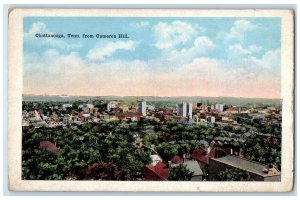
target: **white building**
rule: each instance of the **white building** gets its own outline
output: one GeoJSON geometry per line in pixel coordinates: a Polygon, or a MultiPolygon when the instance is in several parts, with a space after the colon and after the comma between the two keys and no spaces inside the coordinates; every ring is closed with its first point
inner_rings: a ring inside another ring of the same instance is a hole
{"type": "Polygon", "coordinates": [[[107,105],[107,111],[110,112],[112,108],[114,108],[118,107],[119,103],[118,101],[110,101],[107,105]]]}
{"type": "Polygon", "coordinates": [[[54,128],[58,126],[66,126],[66,123],[60,121],[60,122],[51,121],[48,123],[48,127],[50,128],[54,128]]]}
{"type": "Polygon", "coordinates": [[[155,106],[153,105],[148,105],[146,106],[148,110],[154,110],[155,108],[155,106]]]}
{"type": "Polygon", "coordinates": [[[216,108],[219,112],[223,112],[224,108],[224,104],[215,104],[215,110],[216,108]]]}
{"type": "Polygon", "coordinates": [[[192,112],[193,104],[191,103],[188,104],[184,102],[181,104],[177,104],[177,115],[180,116],[185,117],[189,117],[189,119],[192,119],[192,112]]]}
{"type": "Polygon", "coordinates": [[[213,116],[208,116],[207,119],[208,122],[215,123],[215,117],[213,116]]]}
{"type": "Polygon", "coordinates": [[[91,113],[94,107],[93,104],[87,104],[83,105],[82,109],[84,114],[86,114],[91,113]]]}
{"type": "Polygon", "coordinates": [[[142,98],[142,100],[139,100],[138,103],[138,113],[140,113],[144,116],[146,116],[146,109],[147,105],[146,104],[146,100],[145,102],[142,98]]]}
{"type": "Polygon", "coordinates": [[[187,114],[190,120],[191,118],[192,120],[192,112],[193,104],[191,103],[189,103],[187,107],[187,114]]]}
{"type": "Polygon", "coordinates": [[[72,107],[72,104],[63,104],[62,107],[63,110],[67,110],[65,109],[72,107]]]}
{"type": "Polygon", "coordinates": [[[151,165],[154,166],[159,162],[162,162],[162,158],[157,154],[153,155],[150,155],[150,157],[152,161],[151,165]]]}

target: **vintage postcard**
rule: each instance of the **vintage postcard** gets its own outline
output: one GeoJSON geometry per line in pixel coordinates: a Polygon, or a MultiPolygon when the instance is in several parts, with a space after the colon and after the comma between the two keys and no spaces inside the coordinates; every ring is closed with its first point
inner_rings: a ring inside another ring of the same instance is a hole
{"type": "Polygon", "coordinates": [[[287,192],[293,189],[294,141],[294,81],[294,15],[292,10],[254,10],[136,9],[12,9],[9,15],[9,142],[9,190],[14,191],[144,191],[189,192],[287,192]]]}

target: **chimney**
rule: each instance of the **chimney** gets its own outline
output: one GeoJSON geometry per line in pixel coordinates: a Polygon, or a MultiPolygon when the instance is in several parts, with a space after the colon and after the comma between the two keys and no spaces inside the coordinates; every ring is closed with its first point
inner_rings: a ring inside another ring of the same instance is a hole
{"type": "Polygon", "coordinates": [[[206,154],[209,154],[211,150],[211,148],[212,147],[208,146],[206,152],[206,154]]]}
{"type": "Polygon", "coordinates": [[[187,154],[183,154],[182,158],[183,156],[183,163],[185,163],[186,155],[187,154]]]}
{"type": "Polygon", "coordinates": [[[231,147],[230,152],[230,154],[233,155],[233,149],[231,147]]]}
{"type": "Polygon", "coordinates": [[[171,168],[171,161],[168,161],[168,167],[171,168]]]}
{"type": "Polygon", "coordinates": [[[262,170],[263,173],[268,174],[269,170],[265,168],[262,170]]]}
{"type": "Polygon", "coordinates": [[[56,141],[54,144],[56,148],[57,146],[56,141]]]}
{"type": "Polygon", "coordinates": [[[269,164],[268,167],[270,169],[274,168],[274,165],[273,164],[269,164]]]}

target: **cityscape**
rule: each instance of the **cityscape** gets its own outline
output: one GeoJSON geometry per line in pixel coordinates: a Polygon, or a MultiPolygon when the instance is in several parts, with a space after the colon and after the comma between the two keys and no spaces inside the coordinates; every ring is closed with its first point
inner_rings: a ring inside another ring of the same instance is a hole
{"type": "Polygon", "coordinates": [[[137,97],[130,100],[123,98],[105,97],[107,98],[93,97],[82,99],[71,99],[68,95],[57,96],[57,101],[50,101],[44,96],[39,97],[44,101],[38,100],[23,101],[23,119],[22,178],[26,180],[99,180],[154,181],[280,181],[281,157],[281,100],[260,104],[253,104],[249,103],[237,106],[220,102],[211,102],[204,98],[199,98],[197,102],[180,102],[175,98],[171,98],[168,102],[161,100],[151,101],[154,97],[137,97]]]}
{"type": "Polygon", "coordinates": [[[282,83],[287,82],[282,76],[283,68],[281,43],[282,22],[280,17],[179,17],[174,15],[173,17],[126,17],[116,16],[112,17],[54,16],[50,17],[28,16],[23,19],[23,31],[22,84],[22,180],[29,180],[156,181],[280,181],[285,178],[281,176],[282,148],[282,105],[284,93],[282,83]]]}

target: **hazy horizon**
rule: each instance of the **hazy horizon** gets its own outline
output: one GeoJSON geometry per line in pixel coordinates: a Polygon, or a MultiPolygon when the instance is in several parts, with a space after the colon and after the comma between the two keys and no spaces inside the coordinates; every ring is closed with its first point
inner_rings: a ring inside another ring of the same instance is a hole
{"type": "Polygon", "coordinates": [[[59,94],[23,94],[21,95],[30,96],[58,96],[63,98],[74,97],[121,97],[119,98],[126,97],[151,97],[168,98],[174,98],[189,97],[196,98],[194,97],[212,98],[236,98],[253,99],[264,99],[277,100],[281,100],[281,98],[270,98],[252,97],[245,97],[227,96],[205,96],[201,95],[193,96],[180,96],[182,95],[174,96],[160,96],[146,95],[140,96],[142,95],[130,95],[126,96],[116,95],[77,95],[59,94]],[[65,95],[68,97],[63,97],[65,95]]]}

